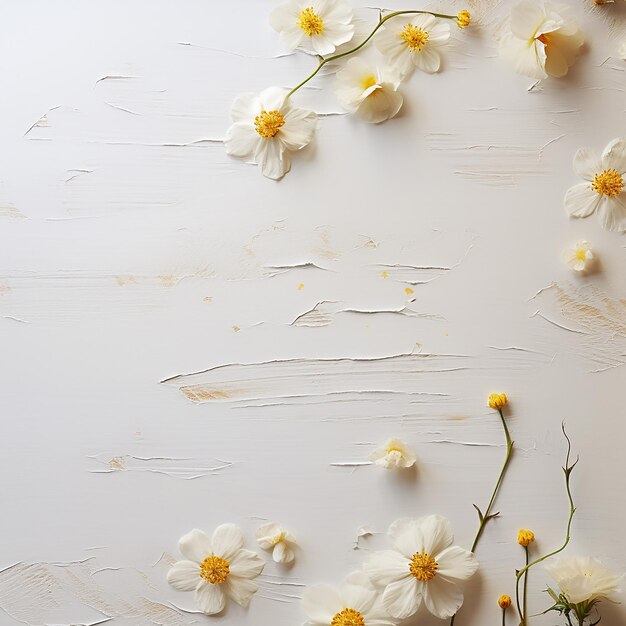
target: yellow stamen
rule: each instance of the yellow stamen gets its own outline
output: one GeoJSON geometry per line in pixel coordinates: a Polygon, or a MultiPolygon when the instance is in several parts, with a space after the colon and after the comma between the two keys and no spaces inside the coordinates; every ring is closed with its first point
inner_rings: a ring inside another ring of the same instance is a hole
{"type": "Polygon", "coordinates": [[[322,34],[324,28],[323,24],[323,20],[319,15],[315,13],[312,7],[307,7],[298,14],[298,26],[303,30],[306,35],[310,37],[322,34]]]}
{"type": "Polygon", "coordinates": [[[583,261],[586,260],[587,253],[586,249],[582,248],[577,248],[575,251],[575,255],[576,259],[583,261]]]}
{"type": "Polygon", "coordinates": [[[493,393],[489,395],[488,402],[490,408],[497,410],[501,409],[508,404],[508,399],[506,394],[493,393]]]}
{"type": "Polygon", "coordinates": [[[285,123],[285,117],[277,110],[268,111],[262,110],[260,114],[254,118],[254,124],[257,132],[262,138],[267,139],[273,138],[278,133],[280,129],[285,123]]]}
{"type": "Polygon", "coordinates": [[[471,16],[468,10],[463,10],[458,13],[456,22],[459,28],[463,29],[469,26],[471,22],[471,16]]]}
{"type": "Polygon", "coordinates": [[[361,83],[363,91],[364,91],[368,89],[373,86],[377,85],[377,80],[375,76],[373,75],[369,75],[362,79],[361,83]]]}
{"type": "Polygon", "coordinates": [[[422,50],[429,38],[429,33],[418,27],[413,26],[412,24],[408,24],[402,31],[400,35],[401,38],[412,52],[418,52],[422,50]]]}
{"type": "Polygon", "coordinates": [[[410,572],[417,580],[427,582],[431,580],[435,577],[438,567],[437,561],[430,555],[426,553],[415,553],[412,558],[409,568],[410,572]]]}
{"type": "Polygon", "coordinates": [[[518,535],[518,544],[524,547],[528,547],[530,543],[534,542],[535,538],[533,531],[526,529],[520,529],[518,535]]]}
{"type": "Polygon", "coordinates": [[[230,567],[228,561],[218,556],[212,555],[203,560],[200,566],[200,577],[212,584],[220,584],[226,581],[230,574],[230,567]]]}
{"type": "Polygon", "coordinates": [[[364,617],[360,612],[350,608],[346,608],[334,616],[329,626],[365,626],[365,621],[364,617]]]}
{"type": "Polygon", "coordinates": [[[615,197],[621,192],[624,187],[624,180],[621,174],[614,169],[607,169],[595,175],[592,185],[592,189],[601,195],[604,195],[610,197],[615,197]]]}

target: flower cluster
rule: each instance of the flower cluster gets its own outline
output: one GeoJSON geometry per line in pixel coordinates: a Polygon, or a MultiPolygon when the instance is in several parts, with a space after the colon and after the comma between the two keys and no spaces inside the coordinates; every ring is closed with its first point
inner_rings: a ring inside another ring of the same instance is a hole
{"type": "Polygon", "coordinates": [[[287,4],[275,8],[270,15],[270,24],[278,32],[280,39],[287,48],[317,55],[319,65],[307,78],[291,90],[271,87],[258,94],[243,94],[236,99],[231,108],[232,125],[226,133],[225,144],[229,155],[260,165],[264,176],[277,180],[283,177],[291,168],[290,153],[302,149],[312,141],[316,125],[316,113],[295,107],[290,98],[329,63],[336,69],[336,63],[342,61],[335,76],[335,92],[340,103],[347,112],[354,113],[367,122],[377,124],[394,117],[403,106],[403,97],[399,90],[400,84],[416,69],[429,73],[440,71],[441,49],[451,36],[448,21],[454,20],[460,29],[470,26],[470,13],[464,9],[454,16],[418,10],[398,11],[384,14],[370,33],[363,38],[357,35],[356,20],[348,0],[290,0],[287,4]],[[381,55],[381,62],[372,62],[360,57],[352,57],[343,64],[343,59],[362,49],[371,39],[381,55]]]}

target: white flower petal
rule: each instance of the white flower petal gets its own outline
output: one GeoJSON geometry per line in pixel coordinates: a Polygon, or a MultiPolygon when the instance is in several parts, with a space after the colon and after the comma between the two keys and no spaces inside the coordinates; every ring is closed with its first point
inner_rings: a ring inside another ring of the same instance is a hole
{"type": "Polygon", "coordinates": [[[272,557],[275,562],[283,564],[288,564],[294,561],[295,555],[293,551],[286,541],[282,541],[275,545],[272,553],[272,557]]]}
{"type": "Polygon", "coordinates": [[[580,183],[568,189],[565,195],[564,202],[565,209],[571,217],[583,218],[587,217],[594,213],[598,207],[601,197],[598,193],[594,191],[589,183],[580,183]]]}
{"type": "Polygon", "coordinates": [[[341,585],[340,590],[341,598],[345,606],[354,609],[365,615],[369,611],[376,601],[378,597],[378,593],[371,585],[365,576],[366,582],[363,584],[359,583],[357,578],[353,575],[350,580],[353,582],[345,582],[341,585]]]}
{"type": "Polygon", "coordinates": [[[440,619],[446,619],[455,615],[462,605],[464,598],[461,589],[455,584],[445,580],[436,575],[433,579],[426,583],[425,582],[423,595],[425,605],[429,612],[440,619]]]}
{"type": "Polygon", "coordinates": [[[430,73],[435,73],[439,71],[440,67],[441,58],[438,52],[427,46],[419,52],[414,53],[413,57],[415,66],[425,72],[430,73]]]}
{"type": "MultiPolygon", "coordinates": [[[[424,535],[422,531],[421,520],[410,518],[400,518],[392,523],[389,528],[387,533],[395,548],[408,559],[412,559],[413,554],[424,551],[424,535]]],[[[405,560],[405,570],[408,571],[408,564],[405,560]]]]}
{"type": "Polygon", "coordinates": [[[244,542],[243,534],[239,528],[233,524],[222,524],[216,528],[212,536],[211,543],[214,554],[229,561],[233,558],[242,547],[244,542]]]}
{"type": "Polygon", "coordinates": [[[244,608],[248,606],[252,597],[258,591],[258,585],[245,578],[242,578],[232,575],[226,580],[226,592],[235,602],[244,608]]]}
{"type": "Polygon", "coordinates": [[[408,577],[395,582],[387,586],[383,594],[382,600],[385,607],[391,616],[398,619],[405,619],[416,613],[421,603],[422,597],[421,593],[423,588],[413,576],[408,577]]]}
{"type": "Polygon", "coordinates": [[[192,561],[183,560],[175,563],[168,572],[167,576],[167,580],[169,584],[179,591],[194,591],[201,581],[199,564],[192,561]]]}
{"type": "Polygon", "coordinates": [[[603,169],[601,160],[595,151],[589,148],[581,148],[575,154],[573,162],[573,168],[575,173],[584,180],[589,181],[593,181],[595,175],[603,169]]]}
{"type": "Polygon", "coordinates": [[[476,571],[479,564],[472,553],[457,546],[451,546],[436,555],[436,559],[438,563],[437,576],[454,581],[463,581],[469,579],[476,571]]]}
{"type": "Polygon", "coordinates": [[[265,562],[257,554],[251,551],[243,549],[241,549],[229,560],[230,566],[230,573],[234,576],[241,578],[255,578],[264,570],[265,562]]]}
{"type": "Polygon", "coordinates": [[[508,34],[503,37],[501,45],[501,54],[504,59],[511,64],[514,70],[518,73],[534,79],[546,79],[548,75],[545,70],[546,55],[544,45],[535,41],[529,42],[519,39],[512,34],[508,34]]]}
{"type": "Polygon", "coordinates": [[[307,110],[296,108],[292,108],[285,116],[285,124],[280,130],[278,136],[288,150],[296,151],[304,147],[310,143],[313,138],[317,124],[317,117],[315,113],[307,110]]]}
{"type": "Polygon", "coordinates": [[[202,530],[194,529],[179,539],[179,551],[189,560],[199,563],[212,554],[212,546],[209,538],[202,530]]]}
{"type": "Polygon", "coordinates": [[[383,88],[372,94],[363,101],[358,108],[358,112],[361,118],[370,123],[377,124],[392,118],[400,111],[403,103],[403,98],[401,94],[394,90],[386,88],[383,88]]]}
{"type": "Polygon", "coordinates": [[[272,86],[264,90],[259,94],[259,98],[262,108],[267,111],[275,111],[273,110],[281,111],[285,102],[288,90],[284,88],[272,86]]]}
{"type": "Polygon", "coordinates": [[[418,521],[424,540],[424,551],[428,554],[433,555],[437,555],[452,544],[454,536],[450,521],[445,517],[438,515],[432,515],[418,519],[418,521]]]}
{"type": "Polygon", "coordinates": [[[258,95],[253,93],[244,93],[236,97],[231,106],[231,116],[234,122],[239,122],[251,124],[255,116],[260,112],[261,105],[258,95]]]}
{"type": "Polygon", "coordinates": [[[605,169],[613,169],[622,175],[626,174],[626,139],[617,138],[611,141],[604,150],[602,156],[602,162],[605,169]]]}
{"type": "Polygon", "coordinates": [[[598,207],[598,215],[603,227],[607,230],[615,232],[622,232],[626,231],[626,193],[624,192],[614,197],[602,197],[598,207]]]}
{"type": "Polygon", "coordinates": [[[260,164],[263,175],[269,178],[277,180],[283,177],[290,169],[290,160],[288,155],[284,149],[281,141],[276,138],[263,140],[258,146],[255,155],[256,161],[260,164]]]}
{"type": "Polygon", "coordinates": [[[524,40],[528,40],[534,37],[535,34],[546,18],[544,9],[537,3],[531,0],[524,0],[513,6],[511,12],[510,25],[511,31],[515,37],[524,40]]]}
{"type": "Polygon", "coordinates": [[[276,539],[280,536],[283,531],[281,526],[276,523],[270,522],[259,527],[256,532],[256,538],[259,545],[262,549],[268,550],[272,548],[275,544],[276,539]]]}
{"type": "Polygon", "coordinates": [[[253,159],[255,154],[262,139],[252,125],[241,123],[234,123],[228,130],[224,141],[227,153],[231,156],[249,160],[253,159]]]}
{"type": "Polygon", "coordinates": [[[314,622],[325,625],[330,623],[333,617],[344,608],[342,600],[335,589],[327,585],[314,585],[307,588],[303,595],[303,608],[309,618],[314,622]]]}
{"type": "Polygon", "coordinates": [[[375,552],[364,564],[364,570],[376,586],[385,586],[401,578],[410,577],[409,562],[406,557],[394,550],[375,552]]]}
{"type": "Polygon", "coordinates": [[[225,596],[219,584],[202,583],[197,588],[195,594],[195,602],[200,611],[208,615],[212,615],[217,614],[223,611],[225,607],[225,596]]]}

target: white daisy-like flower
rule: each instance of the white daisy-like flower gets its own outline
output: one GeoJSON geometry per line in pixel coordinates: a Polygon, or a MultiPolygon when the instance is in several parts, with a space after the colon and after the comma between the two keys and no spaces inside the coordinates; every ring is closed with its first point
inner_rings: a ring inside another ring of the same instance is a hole
{"type": "Polygon", "coordinates": [[[225,143],[228,154],[260,165],[263,174],[269,178],[277,180],[290,170],[291,164],[290,152],[299,150],[309,144],[315,132],[317,116],[314,112],[294,107],[287,95],[289,91],[276,87],[271,87],[258,94],[248,93],[238,96],[232,104],[231,115],[234,123],[227,131],[225,143]]]}
{"type": "Polygon", "coordinates": [[[327,585],[315,585],[306,589],[303,596],[303,605],[308,618],[305,626],[394,626],[397,622],[389,616],[382,605],[380,593],[374,588],[366,574],[362,572],[354,572],[337,588],[327,585]]]}
{"type": "Polygon", "coordinates": [[[564,204],[567,211],[572,217],[585,218],[597,212],[604,228],[611,231],[622,232],[626,230],[626,140],[619,138],[610,142],[599,157],[594,150],[586,148],[579,149],[575,155],[573,165],[575,173],[586,182],[575,185],[566,192],[564,204]]]}
{"type": "Polygon", "coordinates": [[[549,76],[560,77],[566,75],[570,67],[575,61],[584,42],[584,36],[572,11],[568,6],[549,2],[539,3],[532,0],[523,0],[512,8],[509,25],[509,31],[502,37],[501,55],[510,62],[518,73],[536,79],[543,79],[549,76]]]}
{"type": "Polygon", "coordinates": [[[452,617],[462,605],[464,597],[458,583],[469,579],[476,571],[478,564],[473,553],[453,545],[453,532],[450,522],[442,516],[433,515],[416,519],[401,519],[393,522],[388,533],[395,549],[373,554],[363,567],[374,585],[384,589],[382,599],[384,607],[395,618],[404,619],[416,613],[423,601],[429,612],[441,619],[452,617]]]}
{"type": "Polygon", "coordinates": [[[397,91],[401,81],[400,76],[388,69],[381,69],[357,57],[349,60],[341,70],[337,73],[335,91],[342,106],[347,110],[353,113],[358,113],[361,118],[370,123],[379,123],[395,116],[399,111],[403,102],[403,96],[397,91]]]}
{"type": "Polygon", "coordinates": [[[415,453],[409,445],[403,441],[397,438],[392,438],[382,447],[377,449],[370,454],[370,459],[373,463],[386,469],[401,468],[405,469],[414,466],[416,461],[415,453]]]}
{"type": "Polygon", "coordinates": [[[564,250],[562,256],[564,263],[571,269],[578,272],[582,272],[589,267],[592,262],[593,264],[594,257],[591,245],[586,241],[580,241],[573,246],[564,250]]]}
{"type": "Polygon", "coordinates": [[[287,564],[293,562],[295,555],[293,546],[296,542],[295,537],[289,532],[276,523],[270,522],[259,527],[256,533],[257,542],[262,549],[272,551],[272,558],[276,563],[287,564]]]}
{"type": "Polygon", "coordinates": [[[441,58],[438,49],[447,42],[450,36],[450,27],[448,23],[431,15],[419,14],[405,18],[396,18],[385,23],[374,39],[375,44],[381,53],[385,55],[393,66],[402,76],[406,76],[416,67],[423,71],[430,73],[436,72],[440,69],[441,58]]]}
{"type": "Polygon", "coordinates": [[[351,40],[354,33],[354,26],[352,25],[353,11],[351,6],[347,0],[291,0],[286,4],[276,7],[270,15],[270,24],[280,34],[280,38],[287,47],[292,50],[300,48],[321,56],[332,54],[338,46],[351,40]]]}
{"type": "Polygon", "coordinates": [[[574,556],[570,557],[562,557],[550,564],[546,568],[570,603],[575,604],[591,601],[601,598],[609,598],[619,591],[619,584],[623,577],[615,575],[606,568],[598,559],[590,557],[574,556]]]}
{"type": "Polygon", "coordinates": [[[224,524],[217,527],[210,539],[202,530],[194,529],[179,540],[179,550],[187,560],[177,561],[168,572],[167,579],[170,585],[181,591],[195,591],[195,602],[200,611],[208,615],[217,614],[224,610],[227,596],[243,607],[247,607],[258,586],[251,581],[261,574],[265,563],[256,553],[243,549],[244,540],[241,530],[233,524],[224,524]]]}

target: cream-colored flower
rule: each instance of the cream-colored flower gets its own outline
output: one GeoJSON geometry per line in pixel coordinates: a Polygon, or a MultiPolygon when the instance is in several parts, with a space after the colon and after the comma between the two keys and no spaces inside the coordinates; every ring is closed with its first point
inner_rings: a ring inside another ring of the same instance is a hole
{"type": "Polygon", "coordinates": [[[358,57],[351,58],[337,74],[335,90],[338,98],[342,106],[352,113],[356,112],[366,121],[372,123],[379,123],[395,116],[399,111],[403,102],[402,96],[397,90],[401,81],[399,76],[389,69],[381,69],[358,57]]]}
{"type": "Polygon", "coordinates": [[[626,139],[615,139],[608,144],[600,157],[593,150],[586,148],[579,149],[574,158],[574,172],[586,182],[575,185],[566,192],[564,202],[566,210],[572,217],[585,218],[597,211],[604,229],[620,232],[626,231],[626,139]]]}
{"type": "Polygon", "coordinates": [[[620,45],[618,50],[618,54],[619,56],[622,60],[626,60],[626,40],[624,40],[620,45]]]}
{"type": "Polygon", "coordinates": [[[512,8],[509,25],[509,30],[502,39],[502,54],[513,66],[518,73],[536,79],[543,79],[549,76],[560,77],[566,75],[570,67],[574,62],[584,42],[584,37],[570,8],[566,6],[549,2],[539,3],[532,0],[523,0],[512,8]]]}
{"type": "Polygon", "coordinates": [[[577,604],[601,598],[609,598],[619,591],[619,583],[623,577],[614,575],[596,558],[588,557],[575,556],[571,557],[562,557],[550,564],[546,568],[570,603],[577,604]]]}
{"type": "Polygon", "coordinates": [[[374,39],[375,44],[379,51],[386,56],[391,64],[402,76],[406,76],[416,67],[428,73],[433,73],[439,71],[441,59],[438,49],[447,42],[450,36],[450,27],[448,23],[431,15],[420,14],[403,18],[395,18],[386,22],[374,39]]]}
{"type": "Polygon", "coordinates": [[[572,270],[579,272],[586,270],[593,261],[594,257],[590,244],[586,241],[580,241],[573,246],[564,250],[562,256],[564,263],[572,270]]]}
{"type": "Polygon", "coordinates": [[[257,542],[262,549],[272,551],[272,558],[276,563],[287,564],[293,562],[295,555],[293,548],[296,541],[293,535],[278,524],[274,523],[267,523],[258,528],[256,535],[257,542]]]}
{"type": "Polygon", "coordinates": [[[458,583],[469,579],[479,566],[473,554],[453,544],[453,533],[450,522],[442,516],[433,515],[417,519],[399,519],[390,526],[388,533],[395,549],[376,553],[366,562],[364,568],[375,586],[384,588],[382,599],[384,607],[395,618],[404,619],[416,613],[423,601],[430,613],[443,620],[454,615],[462,605],[464,597],[458,583]]]}
{"type": "Polygon", "coordinates": [[[251,581],[260,574],[264,567],[264,562],[256,553],[243,549],[243,536],[239,528],[232,524],[224,524],[217,527],[210,539],[202,530],[195,529],[181,538],[179,544],[180,551],[187,560],[177,561],[168,572],[167,579],[170,585],[181,591],[195,591],[195,602],[200,611],[208,615],[220,613],[225,607],[227,596],[241,606],[247,607],[258,586],[251,581]]]}
{"type": "Polygon", "coordinates": [[[291,167],[290,152],[299,150],[307,145],[312,140],[316,125],[316,113],[292,106],[287,90],[276,87],[270,87],[259,94],[245,93],[236,98],[231,109],[231,115],[234,123],[227,131],[225,143],[228,154],[260,165],[264,175],[273,179],[280,179],[291,167]]]}
{"type": "Polygon", "coordinates": [[[392,438],[382,447],[371,453],[370,460],[377,465],[386,469],[399,468],[409,468],[415,465],[416,457],[410,446],[400,439],[392,438]]]}
{"type": "Polygon", "coordinates": [[[336,588],[326,585],[315,585],[306,589],[303,596],[304,609],[309,619],[305,626],[393,626],[397,622],[389,616],[382,605],[380,594],[371,583],[367,575],[362,572],[355,572],[348,577],[343,584],[336,588]]]}
{"type": "Polygon", "coordinates": [[[347,0],[291,0],[286,4],[276,7],[270,15],[270,24],[278,32],[283,43],[290,49],[300,48],[321,56],[332,54],[338,46],[351,40],[354,33],[354,26],[352,25],[353,11],[351,6],[347,0]]]}

